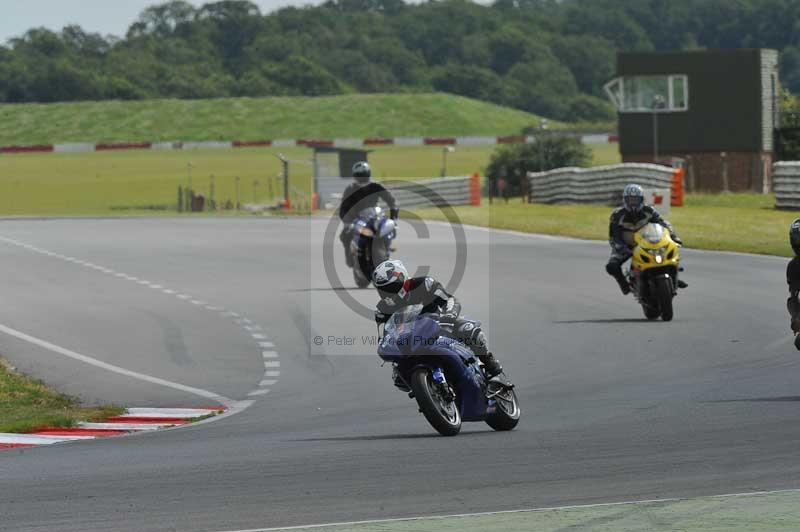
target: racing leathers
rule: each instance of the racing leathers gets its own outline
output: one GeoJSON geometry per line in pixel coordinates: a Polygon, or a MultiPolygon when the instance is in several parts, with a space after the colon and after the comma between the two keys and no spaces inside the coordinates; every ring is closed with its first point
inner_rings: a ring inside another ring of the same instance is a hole
{"type": "Polygon", "coordinates": [[[391,219],[397,219],[399,212],[394,196],[381,183],[371,182],[363,184],[354,181],[345,189],[339,211],[340,218],[345,225],[339,237],[343,245],[348,268],[353,266],[353,259],[349,251],[350,244],[353,238],[352,225],[362,210],[376,207],[381,199],[389,206],[391,219]]]}
{"type": "MultiPolygon", "coordinates": [[[[643,227],[650,223],[658,224],[664,227],[669,231],[672,238],[679,246],[683,244],[677,236],[671,224],[662,218],[655,208],[649,205],[643,205],[639,212],[632,212],[624,207],[619,207],[611,214],[609,224],[609,242],[612,249],[611,255],[606,266],[607,273],[616,279],[624,295],[630,292],[629,283],[622,271],[622,264],[632,257],[632,250],[635,246],[634,234],[643,227]]],[[[678,280],[678,286],[684,288],[688,285],[684,282],[678,280]]]]}
{"type": "Polygon", "coordinates": [[[795,345],[800,351],[800,299],[798,296],[800,293],[800,257],[796,256],[788,263],[786,273],[790,296],[787,301],[787,308],[790,315],[790,325],[792,330],[795,335],[795,345]]]}
{"type": "Polygon", "coordinates": [[[466,319],[460,316],[461,307],[457,300],[445,290],[441,283],[430,277],[409,278],[398,294],[391,294],[378,302],[375,313],[375,319],[382,337],[385,325],[393,314],[411,305],[423,305],[420,314],[436,314],[441,327],[442,335],[456,340],[467,346],[482,363],[489,378],[502,374],[502,366],[488,350],[486,338],[478,322],[466,319]]]}

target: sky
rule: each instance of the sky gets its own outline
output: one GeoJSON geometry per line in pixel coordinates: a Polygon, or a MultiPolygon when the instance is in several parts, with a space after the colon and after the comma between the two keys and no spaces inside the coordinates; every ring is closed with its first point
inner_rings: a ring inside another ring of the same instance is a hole
{"type": "MultiPolygon", "coordinates": [[[[126,34],[128,28],[136,19],[143,9],[149,6],[162,3],[158,0],[0,0],[0,43],[4,43],[10,38],[22,35],[29,29],[36,27],[43,27],[56,31],[70,24],[77,24],[87,31],[100,33],[104,35],[110,34],[122,37],[126,34]]],[[[310,0],[251,0],[261,8],[262,12],[266,13],[288,5],[304,5],[310,3],[320,3],[310,0]]],[[[190,1],[199,7],[206,2],[200,1],[190,1]]]]}

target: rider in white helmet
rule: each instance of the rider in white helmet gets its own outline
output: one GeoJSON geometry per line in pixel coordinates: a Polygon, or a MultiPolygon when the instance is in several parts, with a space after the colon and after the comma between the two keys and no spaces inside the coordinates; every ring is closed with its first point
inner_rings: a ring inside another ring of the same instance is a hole
{"type": "Polygon", "coordinates": [[[423,304],[422,314],[429,313],[438,314],[442,329],[448,336],[460,341],[470,348],[479,360],[484,364],[484,368],[489,378],[499,375],[503,370],[499,362],[488,350],[485,336],[477,322],[460,317],[461,306],[453,296],[447,293],[442,284],[431,277],[423,277],[411,278],[401,260],[390,260],[380,264],[373,273],[373,281],[382,298],[377,305],[375,316],[381,336],[385,325],[393,314],[410,305],[423,304]]]}
{"type": "MultiPolygon", "coordinates": [[[[624,295],[631,291],[628,281],[622,271],[622,264],[632,256],[632,250],[635,245],[633,235],[640,229],[650,223],[662,225],[670,232],[672,239],[681,246],[682,242],[678,237],[670,223],[662,218],[655,208],[644,203],[644,189],[636,184],[628,184],[623,191],[623,205],[611,213],[609,224],[609,240],[612,250],[611,256],[606,266],[607,273],[616,279],[624,295]]],[[[679,288],[687,288],[687,284],[679,279],[677,283],[679,288]]]]}

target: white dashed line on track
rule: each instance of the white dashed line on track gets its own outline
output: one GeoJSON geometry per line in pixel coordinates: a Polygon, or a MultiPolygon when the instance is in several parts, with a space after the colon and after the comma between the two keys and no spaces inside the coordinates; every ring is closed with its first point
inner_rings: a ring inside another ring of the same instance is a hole
{"type": "MultiPolygon", "coordinates": [[[[42,249],[10,238],[0,237],[0,241],[17,246],[48,257],[55,258],[81,266],[152,289],[160,291],[164,294],[217,314],[224,318],[233,319],[237,325],[257,343],[259,349],[270,349],[262,352],[265,370],[262,379],[257,388],[248,393],[248,397],[259,397],[269,393],[271,387],[276,385],[281,374],[280,367],[279,354],[274,350],[275,345],[263,331],[263,328],[250,319],[236,312],[212,305],[202,300],[153,282],[86,261],[42,249]]],[[[216,400],[225,405],[239,411],[251,405],[252,401],[237,401],[206,391],[127,370],[85,356],[54,345],[0,325],[0,331],[36,344],[69,357],[113,371],[134,378],[182,390],[216,400]]]]}

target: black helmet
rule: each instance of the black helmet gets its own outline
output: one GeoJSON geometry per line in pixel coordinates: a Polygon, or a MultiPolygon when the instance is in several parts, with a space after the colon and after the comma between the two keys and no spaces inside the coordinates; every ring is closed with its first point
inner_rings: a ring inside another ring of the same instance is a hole
{"type": "Polygon", "coordinates": [[[359,162],[354,165],[353,170],[353,176],[355,180],[359,183],[363,184],[369,182],[371,178],[372,174],[370,166],[367,162],[359,162]]]}
{"type": "Polygon", "coordinates": [[[800,218],[797,218],[790,226],[789,234],[790,244],[796,256],[800,256],[800,218]]]}
{"type": "Polygon", "coordinates": [[[641,186],[634,184],[630,184],[625,187],[623,194],[623,203],[626,210],[633,213],[637,213],[641,211],[644,205],[644,192],[641,186]]]}

